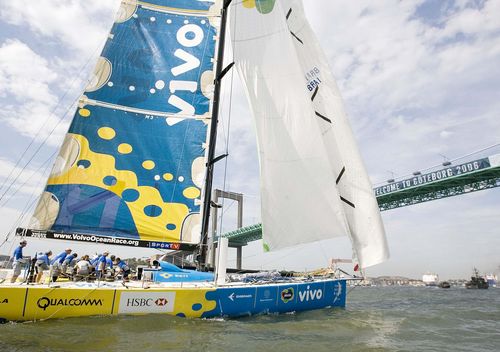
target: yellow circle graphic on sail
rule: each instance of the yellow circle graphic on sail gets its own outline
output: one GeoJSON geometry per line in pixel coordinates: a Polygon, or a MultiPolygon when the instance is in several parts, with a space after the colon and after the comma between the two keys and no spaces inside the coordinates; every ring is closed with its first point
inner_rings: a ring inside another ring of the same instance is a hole
{"type": "Polygon", "coordinates": [[[255,6],[255,0],[243,0],[242,3],[244,7],[249,8],[254,8],[255,6]]]}
{"type": "Polygon", "coordinates": [[[82,117],[89,117],[91,113],[90,110],[86,109],[81,109],[80,108],[79,113],[82,117]]]}
{"type": "Polygon", "coordinates": [[[116,136],[116,132],[112,128],[108,127],[101,127],[98,131],[98,133],[99,137],[106,140],[110,140],[114,138],[116,136]]]}
{"type": "Polygon", "coordinates": [[[131,145],[126,143],[123,143],[118,146],[118,152],[122,154],[127,154],[131,153],[133,149],[131,145]]]}
{"type": "Polygon", "coordinates": [[[154,168],[155,167],[155,163],[151,160],[147,160],[142,163],[142,167],[148,170],[150,170],[154,168]]]}
{"type": "Polygon", "coordinates": [[[242,3],[245,8],[255,8],[262,14],[266,14],[272,12],[272,9],[273,11],[276,0],[243,0],[242,3]]]}
{"type": "Polygon", "coordinates": [[[200,191],[198,188],[194,187],[187,187],[183,192],[184,197],[188,198],[189,199],[194,199],[199,197],[200,195],[200,191]]]}
{"type": "Polygon", "coordinates": [[[170,173],[165,173],[164,175],[163,173],[163,177],[166,181],[170,181],[173,180],[173,175],[170,173]]]}

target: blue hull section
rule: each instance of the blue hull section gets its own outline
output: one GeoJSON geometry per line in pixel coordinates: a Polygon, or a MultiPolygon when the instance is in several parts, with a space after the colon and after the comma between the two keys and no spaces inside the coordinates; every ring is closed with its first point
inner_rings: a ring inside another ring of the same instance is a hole
{"type": "Polygon", "coordinates": [[[206,318],[219,317],[237,317],[254,315],[259,314],[282,313],[311,310],[332,307],[345,307],[346,297],[346,280],[332,280],[316,282],[287,283],[279,284],[262,284],[251,287],[229,287],[219,288],[206,294],[207,300],[215,301],[216,305],[215,309],[203,313],[202,317],[206,318]]]}

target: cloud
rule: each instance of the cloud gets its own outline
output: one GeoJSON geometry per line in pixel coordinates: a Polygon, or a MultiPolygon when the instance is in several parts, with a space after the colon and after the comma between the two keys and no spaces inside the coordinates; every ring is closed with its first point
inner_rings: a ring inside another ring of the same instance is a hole
{"type": "Polygon", "coordinates": [[[10,96],[20,102],[29,100],[40,101],[50,101],[56,98],[50,91],[49,84],[55,81],[58,77],[57,73],[50,68],[48,60],[35,53],[27,44],[15,39],[7,39],[0,47],[0,97],[5,97],[10,96]]]}
{"type": "Polygon", "coordinates": [[[6,1],[0,10],[0,18],[11,25],[28,28],[35,34],[44,38],[46,42],[58,41],[69,48],[78,50],[80,56],[82,52],[86,53],[95,48],[95,37],[105,38],[111,24],[111,20],[118,7],[119,0],[106,1],[98,0],[88,0],[84,1],[74,0],[39,0],[35,1],[27,0],[6,1]]]}

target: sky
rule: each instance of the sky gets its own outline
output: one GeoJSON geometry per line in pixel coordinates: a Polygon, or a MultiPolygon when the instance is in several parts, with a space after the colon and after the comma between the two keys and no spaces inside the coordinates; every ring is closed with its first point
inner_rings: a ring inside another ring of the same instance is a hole
{"type": "MultiPolygon", "coordinates": [[[[446,158],[451,160],[500,143],[500,20],[500,1],[433,0],[418,1],[381,0],[377,1],[304,0],[307,16],[328,58],[332,72],[338,83],[352,127],[371,180],[376,187],[389,178],[399,178],[441,163],[446,158]]],[[[0,186],[0,242],[16,224],[20,216],[30,209],[43,189],[53,158],[66,132],[77,101],[99,55],[119,4],[118,0],[36,0],[0,1],[0,186]],[[11,188],[5,180],[17,179],[11,188]]],[[[391,254],[389,261],[366,270],[369,276],[398,275],[419,278],[426,272],[435,272],[442,278],[467,278],[475,265],[481,272],[493,272],[500,267],[500,188],[382,212],[391,254]]],[[[244,225],[260,222],[260,207],[257,153],[252,119],[237,75],[227,75],[218,148],[221,153],[228,147],[230,156],[216,171],[216,187],[245,194],[244,225]]],[[[244,267],[303,270],[326,266],[328,258],[350,258],[350,246],[346,237],[262,255],[261,242],[253,243],[242,251],[244,267]]],[[[234,230],[235,205],[228,201],[224,202],[223,230],[234,230]]],[[[33,252],[50,248],[55,252],[69,245],[53,241],[48,244],[31,240],[27,249],[33,252]]],[[[147,251],[117,247],[112,249],[123,256],[147,255],[147,251]]],[[[474,158],[500,153],[498,146],[470,156],[474,158]]],[[[12,250],[12,241],[0,247],[0,254],[6,254],[12,250]]],[[[77,250],[91,251],[76,244],[70,244],[77,250]]]]}

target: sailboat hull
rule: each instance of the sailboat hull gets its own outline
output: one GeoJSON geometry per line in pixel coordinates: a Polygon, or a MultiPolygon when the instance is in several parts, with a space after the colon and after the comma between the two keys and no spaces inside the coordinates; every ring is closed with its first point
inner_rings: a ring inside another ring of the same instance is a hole
{"type": "Polygon", "coordinates": [[[230,318],[260,314],[282,313],[311,310],[332,307],[345,307],[346,295],[346,281],[342,279],[327,279],[316,281],[288,282],[261,284],[233,284],[215,287],[210,284],[191,284],[145,288],[137,287],[97,287],[93,284],[84,283],[77,285],[55,287],[39,286],[0,286],[0,320],[21,321],[33,321],[60,318],[101,315],[142,314],[164,314],[182,317],[203,318],[226,317],[230,318]]]}

